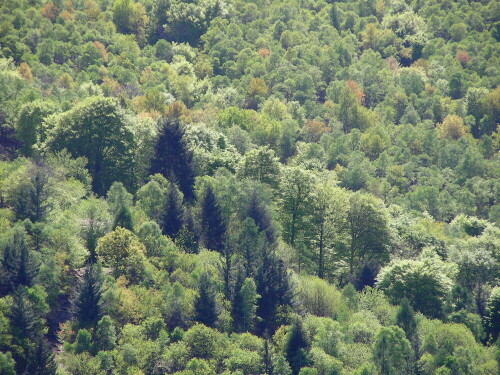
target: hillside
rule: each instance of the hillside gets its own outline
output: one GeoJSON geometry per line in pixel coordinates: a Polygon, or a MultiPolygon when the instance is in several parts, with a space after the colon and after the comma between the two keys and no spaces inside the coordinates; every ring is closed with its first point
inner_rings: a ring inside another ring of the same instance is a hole
{"type": "Polygon", "coordinates": [[[54,0],[0,0],[0,375],[412,375],[497,375],[500,370],[500,11],[499,1],[385,0],[324,1],[320,0],[54,0]]]}

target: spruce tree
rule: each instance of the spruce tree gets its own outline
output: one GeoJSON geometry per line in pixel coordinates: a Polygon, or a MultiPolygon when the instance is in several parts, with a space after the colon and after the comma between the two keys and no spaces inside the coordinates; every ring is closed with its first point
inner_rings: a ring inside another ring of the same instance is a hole
{"type": "Polygon", "coordinates": [[[26,373],[32,375],[55,375],[57,370],[57,366],[55,361],[54,354],[52,350],[43,337],[39,337],[36,342],[34,347],[30,354],[27,368],[26,373]]]}
{"type": "Polygon", "coordinates": [[[285,345],[285,352],[286,358],[291,368],[294,375],[298,374],[301,368],[306,366],[310,363],[307,358],[307,353],[309,349],[310,345],[307,335],[304,330],[301,320],[298,317],[293,324],[287,338],[285,345]]]}
{"type": "Polygon", "coordinates": [[[257,327],[260,334],[267,332],[272,335],[279,325],[277,312],[280,306],[292,306],[294,297],[293,290],[286,267],[281,259],[276,256],[272,250],[268,249],[263,249],[259,265],[255,278],[257,288],[257,292],[260,296],[257,309],[257,315],[260,319],[257,327]]]}
{"type": "Polygon", "coordinates": [[[340,24],[339,13],[337,7],[335,3],[333,3],[330,10],[330,17],[332,26],[340,32],[341,30],[340,24]]]}
{"type": "Polygon", "coordinates": [[[178,120],[174,119],[169,119],[164,124],[156,144],[155,149],[154,156],[151,162],[150,173],[152,174],[159,173],[169,180],[177,183],[186,200],[191,201],[194,196],[193,185],[194,187],[194,173],[192,165],[192,154],[188,149],[183,138],[184,132],[182,127],[178,120]]]}
{"type": "Polygon", "coordinates": [[[254,221],[258,228],[260,232],[264,232],[268,243],[274,245],[276,241],[276,232],[275,228],[273,224],[271,215],[267,207],[262,200],[258,194],[256,188],[251,192],[248,205],[246,211],[246,216],[250,218],[254,221]]]}
{"type": "Polygon", "coordinates": [[[226,224],[220,207],[212,187],[208,185],[205,190],[201,200],[201,227],[203,243],[206,248],[214,251],[223,252],[225,245],[226,224]]]}
{"type": "Polygon", "coordinates": [[[2,270],[4,275],[2,283],[3,288],[8,292],[15,290],[19,286],[24,286],[28,287],[32,286],[39,270],[39,262],[35,260],[34,254],[29,248],[27,235],[22,227],[19,226],[14,229],[13,233],[4,250],[3,258],[1,261],[2,270]]]}
{"type": "Polygon", "coordinates": [[[78,282],[77,290],[72,302],[73,311],[80,327],[84,328],[88,327],[92,327],[96,324],[100,317],[102,312],[102,301],[101,301],[103,290],[103,279],[102,266],[98,263],[94,264],[91,264],[86,267],[83,275],[78,282]]]}
{"type": "Polygon", "coordinates": [[[203,273],[200,278],[198,286],[198,295],[195,300],[194,305],[195,309],[196,319],[198,321],[209,327],[214,327],[215,323],[217,320],[218,315],[217,311],[216,296],[207,273],[203,273]]]}
{"type": "Polygon", "coordinates": [[[410,304],[407,298],[404,298],[401,302],[400,306],[397,312],[396,318],[396,322],[398,326],[402,328],[405,332],[407,338],[411,341],[414,336],[416,332],[416,323],[413,309],[410,304]]]}
{"type": "Polygon", "coordinates": [[[176,184],[171,183],[168,190],[165,204],[163,217],[162,222],[162,231],[164,235],[167,235],[173,239],[176,239],[178,234],[182,227],[183,223],[183,217],[182,194],[175,185],[176,184]]]}
{"type": "Polygon", "coordinates": [[[191,208],[188,207],[184,210],[183,225],[176,238],[176,245],[182,248],[187,252],[196,254],[199,250],[199,246],[200,240],[199,230],[196,224],[191,208]]]}

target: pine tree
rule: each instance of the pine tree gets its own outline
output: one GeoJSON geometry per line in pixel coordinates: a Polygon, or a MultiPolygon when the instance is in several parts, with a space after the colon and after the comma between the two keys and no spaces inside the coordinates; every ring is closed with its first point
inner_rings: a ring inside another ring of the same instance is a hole
{"type": "Polygon", "coordinates": [[[246,211],[246,216],[250,218],[254,221],[258,228],[260,232],[264,232],[266,236],[267,241],[270,245],[274,245],[276,241],[276,230],[272,221],[271,215],[268,209],[259,196],[256,189],[251,192],[248,205],[246,211]]]}
{"type": "Polygon", "coordinates": [[[96,324],[100,317],[102,312],[102,307],[103,279],[102,268],[100,264],[96,263],[87,266],[81,279],[79,280],[76,294],[72,302],[73,311],[79,323],[79,327],[92,327],[96,324]]]}
{"type": "Polygon", "coordinates": [[[201,200],[201,225],[202,237],[204,245],[207,249],[220,252],[223,252],[225,245],[226,224],[212,187],[209,184],[206,188],[201,200]]]}
{"type": "Polygon", "coordinates": [[[396,318],[396,322],[398,326],[402,328],[405,332],[407,338],[411,341],[414,336],[416,332],[416,323],[413,309],[410,304],[407,298],[404,298],[401,302],[400,306],[397,312],[396,318]]]}
{"type": "Polygon", "coordinates": [[[194,187],[194,173],[192,165],[192,154],[188,149],[183,139],[184,132],[178,120],[167,120],[164,125],[156,144],[154,156],[151,162],[150,174],[160,173],[166,178],[177,183],[186,200],[191,201],[194,196],[193,185],[194,187]]]}
{"type": "Polygon", "coordinates": [[[15,228],[12,236],[4,249],[4,255],[1,261],[2,270],[5,275],[2,282],[3,286],[8,292],[14,290],[19,286],[32,286],[39,270],[39,262],[36,261],[34,256],[28,245],[28,238],[23,228],[19,226],[15,228]]]}
{"type": "Polygon", "coordinates": [[[286,358],[291,368],[294,375],[298,374],[301,368],[306,366],[310,363],[307,358],[307,353],[309,349],[310,345],[307,335],[304,330],[301,320],[298,317],[293,324],[287,338],[285,345],[285,352],[286,358]]]}
{"type": "Polygon", "coordinates": [[[187,252],[196,254],[199,250],[199,246],[200,240],[199,230],[193,217],[192,211],[188,206],[184,211],[183,225],[176,238],[176,245],[182,248],[187,252]]]}
{"type": "Polygon", "coordinates": [[[39,337],[36,342],[35,346],[30,354],[29,359],[29,363],[27,368],[26,373],[32,375],[56,375],[57,367],[55,361],[55,357],[53,352],[43,337],[39,337]]]}
{"type": "Polygon", "coordinates": [[[198,295],[195,300],[194,304],[196,317],[196,320],[205,325],[209,327],[213,327],[218,317],[216,300],[216,296],[207,273],[203,273],[200,278],[198,288],[198,295]]]}
{"type": "Polygon", "coordinates": [[[164,235],[167,235],[173,239],[175,239],[182,227],[183,223],[183,217],[182,194],[175,185],[176,184],[171,183],[168,190],[165,205],[163,218],[162,223],[162,231],[164,235]]]}
{"type": "Polygon", "coordinates": [[[337,7],[335,3],[333,3],[331,8],[330,11],[330,17],[332,26],[340,32],[341,31],[340,24],[339,13],[337,7]]]}
{"type": "Polygon", "coordinates": [[[260,296],[257,309],[257,315],[260,319],[257,327],[260,334],[267,332],[272,335],[279,324],[277,314],[279,306],[292,306],[293,302],[293,290],[286,267],[281,259],[280,259],[269,249],[264,249],[261,257],[259,260],[260,264],[255,277],[257,292],[260,296]]]}
{"type": "Polygon", "coordinates": [[[118,212],[116,216],[115,217],[113,224],[113,229],[120,227],[133,231],[133,221],[131,213],[129,208],[124,206],[118,211],[118,212]]]}

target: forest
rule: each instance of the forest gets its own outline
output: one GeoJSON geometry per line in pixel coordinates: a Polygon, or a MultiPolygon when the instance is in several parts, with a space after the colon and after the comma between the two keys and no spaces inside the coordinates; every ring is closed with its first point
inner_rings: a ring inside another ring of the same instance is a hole
{"type": "Polygon", "coordinates": [[[498,375],[500,371],[500,2],[491,0],[0,0],[0,375],[498,375]]]}

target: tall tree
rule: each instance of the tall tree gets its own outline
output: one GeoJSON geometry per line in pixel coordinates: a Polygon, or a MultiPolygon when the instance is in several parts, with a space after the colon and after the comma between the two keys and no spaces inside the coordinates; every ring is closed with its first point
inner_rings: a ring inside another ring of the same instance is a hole
{"type": "Polygon", "coordinates": [[[261,198],[259,194],[256,189],[253,189],[250,194],[249,201],[245,213],[247,217],[252,219],[257,226],[259,231],[265,233],[267,241],[270,245],[274,245],[276,241],[276,229],[274,225],[273,220],[268,208],[261,198]]]}
{"type": "Polygon", "coordinates": [[[182,203],[183,198],[181,193],[175,184],[171,183],[169,187],[167,192],[162,223],[162,231],[164,235],[167,235],[173,239],[175,239],[181,229],[183,224],[184,210],[182,203]]]}
{"type": "Polygon", "coordinates": [[[3,257],[0,262],[3,275],[2,280],[2,286],[7,291],[13,291],[19,286],[25,286],[29,287],[33,285],[39,270],[39,264],[29,247],[28,238],[24,230],[21,226],[16,226],[13,230],[12,234],[3,251],[3,257]]]}
{"type": "Polygon", "coordinates": [[[72,308],[80,327],[93,327],[99,320],[102,314],[102,308],[103,280],[102,266],[98,263],[94,264],[89,264],[85,269],[84,273],[78,282],[76,293],[72,301],[72,308]]]}
{"type": "Polygon", "coordinates": [[[205,325],[209,327],[214,327],[215,323],[217,320],[218,316],[216,300],[216,295],[212,285],[208,274],[205,271],[201,276],[198,283],[198,295],[195,300],[194,303],[196,318],[196,320],[205,325]]]}
{"type": "Polygon", "coordinates": [[[308,338],[301,321],[298,317],[294,322],[288,335],[285,344],[285,355],[294,375],[297,375],[302,367],[306,367],[309,363],[307,355],[310,345],[308,338]]]}
{"type": "Polygon", "coordinates": [[[113,222],[113,230],[117,227],[121,227],[129,230],[133,230],[133,221],[130,209],[132,202],[133,197],[132,194],[128,193],[123,183],[119,182],[114,182],[107,193],[107,200],[109,204],[110,209],[114,217],[113,222]]]}
{"type": "Polygon", "coordinates": [[[347,216],[347,223],[350,236],[350,241],[348,259],[350,273],[353,274],[356,260],[374,259],[379,262],[385,261],[388,255],[386,251],[389,239],[388,219],[382,203],[370,196],[357,193],[351,196],[349,210],[347,216]]]}
{"type": "Polygon", "coordinates": [[[243,272],[239,272],[235,284],[232,308],[232,314],[235,332],[240,332],[253,331],[255,324],[256,318],[257,302],[260,296],[257,294],[256,285],[253,279],[249,278],[243,279],[243,272]]]}
{"type": "Polygon", "coordinates": [[[400,327],[391,326],[389,327],[383,327],[378,331],[373,348],[374,359],[380,370],[380,375],[409,375],[413,373],[410,366],[410,362],[412,351],[409,341],[406,339],[404,331],[400,327]]]}
{"type": "Polygon", "coordinates": [[[87,166],[93,178],[92,183],[93,192],[103,196],[114,181],[121,181],[129,188],[134,188],[134,176],[129,173],[133,166],[134,136],[128,125],[125,115],[115,100],[111,98],[97,97],[91,97],[82,101],[70,110],[59,115],[50,117],[50,123],[46,125],[53,128],[44,145],[47,149],[55,151],[66,149],[75,157],[87,157],[87,166]]]}
{"type": "Polygon", "coordinates": [[[265,247],[259,260],[259,266],[255,278],[257,288],[257,292],[260,296],[257,309],[257,316],[260,317],[257,328],[260,333],[268,332],[271,335],[279,325],[278,311],[280,307],[292,307],[294,300],[294,292],[287,269],[282,260],[277,257],[271,249],[265,247]]]}
{"type": "Polygon", "coordinates": [[[57,366],[55,361],[55,357],[54,353],[46,341],[42,337],[38,337],[34,347],[31,351],[26,372],[31,375],[55,375],[57,371],[57,366]]]}
{"type": "Polygon", "coordinates": [[[184,131],[182,126],[177,119],[169,119],[164,124],[156,144],[154,156],[151,162],[151,174],[159,173],[169,180],[177,183],[186,200],[190,201],[194,196],[193,185],[194,187],[194,173],[192,163],[192,155],[187,146],[184,139],[184,131]]]}
{"type": "Polygon", "coordinates": [[[216,196],[211,185],[207,185],[201,199],[200,206],[201,204],[201,229],[203,244],[207,249],[216,251],[223,252],[225,246],[226,224],[216,196]]]}
{"type": "Polygon", "coordinates": [[[311,173],[298,167],[290,167],[283,171],[281,186],[281,216],[283,227],[283,239],[292,246],[296,246],[296,241],[300,232],[305,232],[310,220],[310,215],[313,181],[314,179],[311,173]]]}

